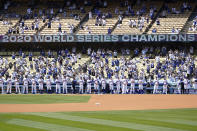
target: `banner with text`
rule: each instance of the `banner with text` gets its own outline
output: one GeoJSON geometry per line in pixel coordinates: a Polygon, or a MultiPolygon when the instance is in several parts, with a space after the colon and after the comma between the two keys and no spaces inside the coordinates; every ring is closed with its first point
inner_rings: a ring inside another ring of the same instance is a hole
{"type": "Polygon", "coordinates": [[[0,42],[7,43],[5,42],[21,43],[36,42],[34,43],[47,42],[193,42],[197,41],[197,34],[153,34],[149,35],[35,35],[31,36],[27,35],[6,35],[0,36],[0,42]]]}

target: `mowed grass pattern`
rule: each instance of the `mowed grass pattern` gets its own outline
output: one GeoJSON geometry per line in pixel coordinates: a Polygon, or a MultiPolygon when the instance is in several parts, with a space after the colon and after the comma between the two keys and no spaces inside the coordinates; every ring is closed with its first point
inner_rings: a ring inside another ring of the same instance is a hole
{"type": "Polygon", "coordinates": [[[0,130],[4,131],[5,130],[26,130],[30,131],[37,130],[61,131],[65,130],[74,131],[110,131],[108,130],[117,131],[175,131],[197,131],[197,109],[173,109],[171,110],[154,110],[132,111],[103,111],[81,112],[68,112],[46,113],[0,113],[0,130]]]}
{"type": "Polygon", "coordinates": [[[82,96],[66,95],[52,95],[54,94],[50,95],[46,94],[38,95],[34,95],[28,94],[30,95],[0,95],[0,104],[45,104],[62,103],[85,103],[89,101],[87,100],[89,100],[91,96],[86,96],[80,95],[82,96]]]}

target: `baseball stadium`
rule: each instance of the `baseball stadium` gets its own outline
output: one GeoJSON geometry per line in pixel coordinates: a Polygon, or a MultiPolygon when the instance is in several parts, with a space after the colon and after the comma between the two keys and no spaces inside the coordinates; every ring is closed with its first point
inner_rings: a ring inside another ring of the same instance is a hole
{"type": "Polygon", "coordinates": [[[197,131],[197,19],[197,0],[0,0],[0,131],[110,131],[197,131]]]}

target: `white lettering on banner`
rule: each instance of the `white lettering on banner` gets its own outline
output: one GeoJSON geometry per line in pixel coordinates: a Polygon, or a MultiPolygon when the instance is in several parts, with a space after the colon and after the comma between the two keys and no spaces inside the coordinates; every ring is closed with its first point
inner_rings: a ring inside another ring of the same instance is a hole
{"type": "Polygon", "coordinates": [[[103,36],[104,35],[99,35],[101,36],[97,35],[100,37],[100,42],[105,42],[103,36]]]}
{"type": "Polygon", "coordinates": [[[48,35],[46,36],[45,37],[45,42],[52,42],[53,38],[52,36],[48,35]]]}
{"type": "Polygon", "coordinates": [[[163,42],[174,42],[178,41],[187,42],[197,41],[195,34],[174,34],[162,35],[164,34],[156,35],[157,34],[151,35],[153,34],[148,35],[142,34],[144,35],[48,35],[44,36],[40,35],[30,36],[29,35],[25,36],[20,36],[10,35],[12,36],[7,35],[1,36],[0,42],[20,42],[18,43],[27,42],[163,42]]]}
{"type": "Polygon", "coordinates": [[[108,36],[104,36],[104,41],[107,42],[111,42],[112,40],[111,41],[111,36],[107,35],[108,36]]]}
{"type": "Polygon", "coordinates": [[[139,41],[139,39],[138,35],[131,35],[130,41],[133,41],[131,42],[135,41],[139,41]]]}
{"type": "Polygon", "coordinates": [[[92,42],[91,37],[91,35],[86,35],[85,38],[85,42],[92,42]]]}
{"type": "Polygon", "coordinates": [[[67,36],[67,42],[74,42],[74,36],[67,36]]]}
{"type": "Polygon", "coordinates": [[[67,42],[67,37],[62,35],[61,38],[60,42],[67,42]]]}
{"type": "Polygon", "coordinates": [[[44,42],[44,36],[40,36],[39,34],[39,36],[35,35],[34,37],[34,41],[37,42],[44,42]]]}
{"type": "Polygon", "coordinates": [[[112,35],[112,42],[118,42],[119,40],[119,36],[115,35],[112,35]]]}
{"type": "Polygon", "coordinates": [[[170,35],[170,41],[171,41],[173,42],[178,41],[178,36],[176,35],[170,35]]]}
{"type": "Polygon", "coordinates": [[[94,35],[93,38],[93,40],[91,41],[96,42],[101,42],[103,40],[102,37],[101,37],[98,35],[94,35]]]}
{"type": "Polygon", "coordinates": [[[77,38],[77,42],[84,42],[84,35],[78,35],[77,38]]]}
{"type": "Polygon", "coordinates": [[[18,42],[24,42],[23,36],[18,36],[18,40],[16,37],[17,41],[18,42]]]}
{"type": "Polygon", "coordinates": [[[10,36],[10,37],[9,41],[12,42],[17,42],[17,37],[15,36],[10,36]]]}
{"type": "Polygon", "coordinates": [[[179,35],[179,41],[186,41],[187,40],[187,36],[185,35],[179,35]]]}
{"type": "Polygon", "coordinates": [[[32,41],[32,37],[30,36],[24,36],[24,42],[31,42],[32,41]]]}
{"type": "Polygon", "coordinates": [[[165,35],[159,35],[159,37],[158,41],[164,41],[165,39],[165,35]]]}
{"type": "Polygon", "coordinates": [[[159,39],[157,39],[157,35],[148,35],[148,41],[154,41],[152,42],[156,41],[155,42],[159,39]]]}
{"type": "Polygon", "coordinates": [[[53,42],[61,42],[60,39],[61,36],[57,35],[55,36],[53,36],[53,42]]]}
{"type": "Polygon", "coordinates": [[[129,42],[129,36],[127,35],[123,35],[122,37],[122,41],[125,42],[129,42]]]}
{"type": "Polygon", "coordinates": [[[195,35],[193,34],[189,34],[188,37],[187,41],[195,41],[195,35]]]}
{"type": "Polygon", "coordinates": [[[147,42],[146,36],[145,35],[141,35],[140,39],[139,40],[140,42],[144,41],[147,42]]]}
{"type": "Polygon", "coordinates": [[[165,35],[166,37],[165,41],[167,41],[168,43],[169,39],[169,35],[165,35]]]}
{"type": "Polygon", "coordinates": [[[9,38],[6,34],[4,37],[3,35],[3,39],[2,42],[9,42],[9,38]]]}

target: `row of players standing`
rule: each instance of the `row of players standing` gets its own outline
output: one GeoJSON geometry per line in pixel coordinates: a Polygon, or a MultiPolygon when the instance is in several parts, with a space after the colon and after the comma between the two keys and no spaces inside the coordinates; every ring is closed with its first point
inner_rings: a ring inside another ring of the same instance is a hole
{"type": "MultiPolygon", "coordinates": [[[[165,79],[162,82],[157,79],[153,82],[147,82],[143,79],[135,80],[132,77],[130,80],[125,78],[126,79],[102,79],[90,79],[92,78],[85,79],[81,77],[77,80],[64,76],[62,77],[57,77],[57,78],[53,80],[48,77],[44,79],[40,77],[38,79],[34,77],[30,79],[30,78],[25,77],[23,80],[22,85],[22,87],[18,78],[11,79],[13,78],[9,77],[6,81],[1,76],[0,79],[0,85],[2,94],[6,93],[11,95],[12,91],[12,87],[15,87],[15,93],[19,93],[28,94],[29,88],[31,88],[31,93],[36,94],[38,89],[39,93],[44,93],[44,86],[46,83],[46,92],[50,94],[54,92],[52,88],[53,83],[55,86],[55,93],[60,94],[60,93],[67,94],[69,85],[71,85],[71,89],[72,91],[70,93],[76,93],[77,88],[76,90],[77,84],[79,88],[78,93],[82,94],[85,93],[91,94],[92,93],[98,94],[103,93],[103,94],[107,93],[116,94],[133,94],[137,93],[142,94],[145,92],[144,89],[149,86],[154,85],[153,91],[153,95],[159,93],[159,88],[161,84],[162,86],[162,93],[167,95],[168,91],[168,87],[172,84],[165,79]],[[136,90],[136,84],[138,84],[138,88],[136,90]]],[[[176,81],[176,85],[179,94],[189,93],[189,88],[193,87],[196,93],[197,89],[197,79],[190,81],[187,78],[176,81]]]]}

